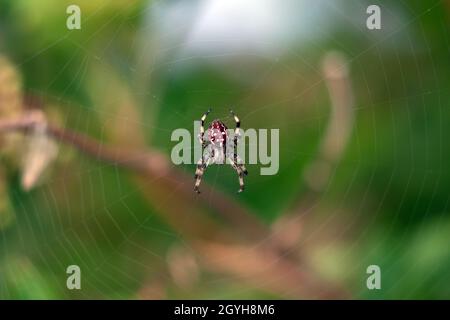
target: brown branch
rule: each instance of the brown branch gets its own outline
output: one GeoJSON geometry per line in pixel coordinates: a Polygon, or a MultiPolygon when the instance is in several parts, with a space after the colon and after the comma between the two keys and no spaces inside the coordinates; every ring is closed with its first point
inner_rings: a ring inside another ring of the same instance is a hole
{"type": "MultiPolygon", "coordinates": [[[[315,251],[310,244],[316,244],[331,232],[336,229],[337,223],[329,224],[332,228],[326,229],[320,225],[323,232],[319,233],[308,234],[308,229],[315,230],[316,226],[314,219],[315,206],[321,193],[329,182],[333,172],[333,168],[340,160],[350,139],[354,120],[354,95],[350,75],[349,63],[345,56],[338,52],[327,52],[322,59],[322,75],[329,94],[331,109],[330,115],[326,130],[321,140],[318,152],[314,159],[303,171],[303,178],[307,187],[307,192],[297,195],[291,205],[278,221],[273,224],[273,237],[282,244],[286,254],[295,252],[300,242],[302,243],[302,256],[306,256],[310,252],[315,251]]],[[[325,237],[327,241],[335,241],[336,238],[325,237]]]]}
{"type": "MultiPolygon", "coordinates": [[[[88,137],[60,128],[49,126],[48,131],[51,135],[63,142],[68,143],[76,147],[82,152],[91,156],[98,160],[122,166],[138,173],[138,179],[142,185],[147,185],[148,178],[158,178],[158,185],[147,186],[145,193],[155,192],[159,194],[153,199],[164,199],[166,193],[157,192],[162,190],[166,191],[170,194],[173,190],[175,180],[177,190],[175,203],[169,202],[170,205],[179,205],[178,213],[189,211],[185,203],[194,201],[199,202],[205,198],[205,194],[208,200],[208,204],[227,221],[240,230],[244,231],[243,235],[252,239],[257,239],[263,237],[267,234],[267,230],[265,226],[250,213],[245,210],[228,196],[211,188],[206,184],[203,185],[204,194],[203,199],[198,196],[193,190],[193,178],[182,171],[170,165],[170,160],[163,154],[155,150],[143,152],[105,146],[88,137]],[[163,184],[167,187],[162,188],[163,184]]],[[[179,215],[177,215],[174,219],[179,219],[179,215]]],[[[190,216],[189,220],[194,222],[190,216]]]]}
{"type": "MultiPolygon", "coordinates": [[[[206,183],[203,185],[204,195],[197,195],[192,188],[193,179],[182,171],[170,165],[169,159],[163,154],[155,150],[145,152],[118,147],[107,146],[85,135],[47,124],[47,133],[51,136],[60,141],[76,148],[84,154],[88,155],[97,160],[126,168],[137,173],[146,179],[140,179],[141,185],[159,178],[158,185],[168,183],[173,192],[173,181],[177,181],[177,202],[182,203],[180,197],[186,198],[187,201],[194,201],[198,204],[206,197],[210,206],[227,221],[243,231],[243,235],[252,239],[257,239],[266,235],[268,229],[251,213],[244,209],[228,196],[221,192],[210,188],[206,183]]],[[[45,116],[39,111],[31,111],[18,118],[0,120],[0,133],[19,131],[29,131],[39,124],[45,122],[45,116]]],[[[181,206],[180,213],[186,210],[186,206],[181,206]]]]}
{"type": "Polygon", "coordinates": [[[329,94],[331,105],[331,112],[326,131],[323,137],[317,157],[307,168],[304,174],[305,180],[310,189],[317,192],[322,191],[328,182],[332,173],[332,166],[339,161],[348,143],[353,125],[353,120],[354,116],[353,111],[353,92],[349,75],[349,69],[347,59],[342,54],[335,52],[330,52],[325,55],[322,62],[322,69],[323,75],[329,94]]]}
{"type": "MultiPolygon", "coordinates": [[[[333,284],[321,281],[313,272],[303,265],[299,268],[294,268],[291,262],[267,247],[255,248],[244,245],[233,245],[210,242],[195,243],[196,249],[205,252],[202,256],[204,261],[204,265],[212,271],[232,274],[240,280],[248,283],[257,288],[265,289],[270,292],[277,292],[282,295],[289,298],[306,298],[311,299],[320,298],[324,299],[329,298],[343,297],[347,295],[342,289],[333,284]]],[[[229,279],[224,279],[225,283],[229,279]]]]}
{"type": "MultiPolygon", "coordinates": [[[[180,170],[172,166],[166,156],[159,152],[154,150],[144,152],[117,147],[107,146],[85,135],[57,127],[46,123],[47,134],[62,142],[74,147],[97,160],[126,168],[136,173],[136,178],[139,184],[143,185],[146,196],[158,205],[157,210],[164,212],[164,217],[172,227],[185,236],[193,240],[194,246],[208,264],[213,266],[216,255],[213,247],[203,244],[212,240],[216,243],[222,243],[219,248],[227,248],[224,243],[236,242],[236,235],[250,243],[245,246],[244,254],[251,252],[260,265],[265,263],[264,257],[269,257],[272,262],[269,269],[263,269],[258,273],[261,278],[267,277],[270,282],[269,288],[283,295],[289,292],[288,296],[294,296],[310,294],[315,297],[341,297],[346,296],[341,289],[323,290],[328,286],[311,272],[305,273],[306,268],[300,273],[298,262],[293,261],[285,256],[275,242],[277,238],[273,237],[269,229],[263,224],[250,212],[224,193],[214,190],[205,183],[202,188],[208,200],[207,204],[218,213],[230,224],[230,228],[223,228],[217,227],[217,222],[206,214],[208,210],[203,198],[195,193],[192,188],[193,179],[180,170]],[[276,284],[279,279],[283,279],[282,285],[276,284]],[[305,291],[298,288],[306,284],[305,291]],[[205,214],[198,220],[200,211],[205,214]]],[[[40,124],[45,123],[45,116],[40,111],[30,111],[21,117],[13,119],[0,119],[0,133],[21,131],[28,132],[40,124]]],[[[252,274],[251,268],[247,270],[238,270],[231,264],[224,264],[219,270],[247,280],[250,284],[257,285],[256,281],[260,277],[245,277],[252,274]]],[[[233,246],[223,252],[234,257],[240,256],[241,250],[236,250],[233,246]]]]}

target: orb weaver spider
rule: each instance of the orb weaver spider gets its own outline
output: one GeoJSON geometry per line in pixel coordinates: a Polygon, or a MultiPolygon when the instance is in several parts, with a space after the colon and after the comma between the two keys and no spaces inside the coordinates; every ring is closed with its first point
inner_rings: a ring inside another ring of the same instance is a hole
{"type": "Polygon", "coordinates": [[[240,138],[240,120],[231,109],[230,112],[235,121],[236,125],[233,138],[229,136],[227,131],[228,129],[224,123],[220,119],[213,120],[207,129],[205,138],[205,130],[204,126],[206,118],[211,111],[210,108],[201,118],[201,122],[200,133],[198,137],[202,147],[202,157],[198,160],[195,175],[195,180],[194,191],[200,193],[199,187],[204,173],[207,167],[212,164],[225,164],[228,162],[237,172],[240,186],[239,193],[244,190],[244,176],[249,174],[237,152],[238,139],[240,138]],[[205,153],[205,149],[208,151],[205,153]]]}

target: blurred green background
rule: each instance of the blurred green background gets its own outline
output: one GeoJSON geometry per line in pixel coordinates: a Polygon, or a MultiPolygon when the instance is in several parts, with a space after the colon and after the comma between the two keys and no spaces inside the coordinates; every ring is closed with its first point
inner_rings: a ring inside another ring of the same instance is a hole
{"type": "MultiPolygon", "coordinates": [[[[27,138],[17,134],[4,134],[1,141],[0,232],[0,299],[73,299],[276,298],[318,298],[331,286],[340,288],[334,297],[381,299],[450,299],[450,227],[449,200],[450,180],[448,143],[450,114],[450,7],[446,1],[380,1],[382,30],[366,29],[368,1],[182,1],[122,1],[0,0],[0,118],[9,119],[28,111],[27,103],[43,110],[51,123],[87,135],[107,145],[144,150],[158,150],[169,157],[175,143],[169,138],[175,128],[193,129],[193,123],[211,106],[214,116],[232,125],[228,110],[231,106],[241,118],[243,128],[280,128],[280,170],[275,176],[259,176],[260,165],[249,165],[245,192],[237,196],[238,181],[230,166],[211,166],[206,172],[203,182],[237,205],[287,243],[289,251],[302,256],[295,268],[313,275],[318,284],[296,291],[306,284],[292,280],[292,288],[282,288],[291,275],[281,268],[278,277],[265,283],[252,275],[265,272],[273,256],[257,261],[243,251],[249,261],[241,264],[224,255],[223,262],[212,263],[225,247],[198,245],[199,237],[205,243],[216,241],[215,236],[225,230],[252,253],[259,249],[260,242],[240,239],[241,235],[218,217],[211,193],[178,198],[178,188],[160,190],[161,176],[139,184],[133,174],[117,165],[94,160],[66,144],[58,144],[58,155],[30,190],[23,190],[23,177],[27,138]],[[184,233],[183,223],[204,224],[203,217],[214,222],[211,238],[184,233]],[[74,264],[81,267],[82,290],[66,289],[66,267],[74,264]],[[66,7],[76,3],[81,8],[81,30],[66,29],[66,7]],[[381,266],[381,290],[366,289],[366,267],[373,264],[381,266]],[[167,218],[171,203],[178,203],[188,211],[172,209],[178,218],[167,218]],[[190,216],[198,206],[206,209],[206,215],[190,216]]],[[[194,164],[173,168],[193,177],[194,164]]]]}

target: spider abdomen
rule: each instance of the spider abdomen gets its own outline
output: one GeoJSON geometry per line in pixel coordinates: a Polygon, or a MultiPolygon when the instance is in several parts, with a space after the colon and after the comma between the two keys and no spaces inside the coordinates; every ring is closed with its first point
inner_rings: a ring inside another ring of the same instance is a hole
{"type": "Polygon", "coordinates": [[[227,141],[227,129],[226,125],[222,122],[223,121],[217,120],[212,121],[212,122],[208,128],[208,138],[212,144],[217,145],[219,144],[222,145],[227,141]]]}

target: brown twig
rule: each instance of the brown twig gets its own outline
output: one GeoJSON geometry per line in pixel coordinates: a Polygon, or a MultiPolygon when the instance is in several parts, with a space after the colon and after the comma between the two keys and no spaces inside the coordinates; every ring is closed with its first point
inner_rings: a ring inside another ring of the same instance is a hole
{"type": "MultiPolygon", "coordinates": [[[[302,255],[306,255],[309,249],[309,242],[315,241],[304,241],[311,235],[307,235],[305,225],[311,226],[315,224],[312,219],[315,205],[320,194],[326,186],[332,176],[333,168],[340,160],[350,139],[354,118],[354,99],[348,62],[345,56],[338,52],[327,52],[322,59],[322,74],[328,91],[331,107],[329,121],[324,135],[321,140],[318,152],[314,159],[304,170],[303,177],[308,191],[296,197],[288,210],[274,225],[274,237],[278,238],[284,245],[286,252],[294,252],[302,238],[302,255]]],[[[321,238],[325,234],[330,234],[330,229],[320,234],[321,238]]],[[[337,228],[335,223],[332,228],[337,228]]]]}
{"type": "MultiPolygon", "coordinates": [[[[262,269],[258,277],[249,277],[249,283],[256,285],[255,279],[266,278],[271,285],[267,287],[283,295],[294,296],[310,294],[315,297],[341,297],[346,296],[341,289],[323,290],[328,285],[320,281],[314,274],[299,270],[298,263],[289,259],[270,241],[264,241],[272,236],[267,227],[263,224],[246,209],[229,197],[219,191],[213,190],[205,183],[202,188],[210,200],[208,204],[230,224],[232,228],[217,228],[213,219],[207,219],[206,215],[202,216],[201,223],[194,218],[201,211],[207,212],[205,204],[192,190],[192,179],[183,172],[172,166],[166,156],[159,152],[154,150],[144,152],[105,145],[85,135],[57,127],[46,123],[47,134],[62,142],[70,145],[97,160],[130,169],[136,173],[138,182],[145,185],[145,193],[152,203],[158,203],[158,209],[164,212],[166,220],[176,229],[185,236],[194,239],[194,247],[207,263],[214,266],[214,262],[217,255],[211,246],[203,244],[215,239],[224,248],[228,248],[225,252],[235,258],[251,252],[258,264],[264,264],[267,257],[272,261],[268,269],[262,269]],[[231,247],[226,247],[225,243],[235,243],[238,235],[250,245],[244,245],[245,250],[235,250],[231,247]],[[167,194],[173,194],[175,189],[177,199],[168,199],[167,194]],[[282,285],[276,283],[283,278],[282,285]],[[148,181],[156,182],[149,185],[148,181]],[[305,285],[304,289],[299,288],[305,285]]],[[[18,118],[0,120],[0,133],[21,131],[28,132],[46,120],[44,116],[40,111],[31,111],[18,118]]],[[[231,264],[224,264],[219,270],[244,278],[252,274],[251,270],[238,270],[231,264]]]]}
{"type": "MultiPolygon", "coordinates": [[[[48,124],[47,129],[48,134],[58,140],[74,147],[97,160],[120,166],[138,173],[142,176],[153,179],[158,178],[161,180],[157,183],[165,184],[168,180],[173,190],[173,181],[177,181],[178,192],[177,197],[184,197],[191,201],[199,202],[199,197],[193,192],[192,185],[192,179],[183,172],[171,166],[169,161],[165,155],[157,151],[145,151],[129,150],[105,145],[85,135],[61,128],[48,124]]],[[[206,183],[203,188],[205,194],[209,200],[208,204],[227,221],[234,225],[238,228],[246,231],[243,235],[256,239],[265,235],[267,231],[266,227],[229,197],[219,191],[213,190],[206,183]]],[[[31,111],[18,118],[0,120],[0,133],[19,131],[29,131],[39,124],[46,120],[42,113],[38,111],[31,111]]],[[[180,198],[177,202],[182,202],[180,198]]]]}
{"type": "Polygon", "coordinates": [[[310,189],[314,191],[321,191],[329,180],[332,172],[332,166],[339,161],[348,143],[353,125],[353,93],[349,76],[349,67],[346,59],[342,54],[335,52],[330,52],[325,55],[322,62],[322,71],[329,95],[331,104],[331,113],[329,121],[316,158],[305,171],[305,180],[310,189]]]}

